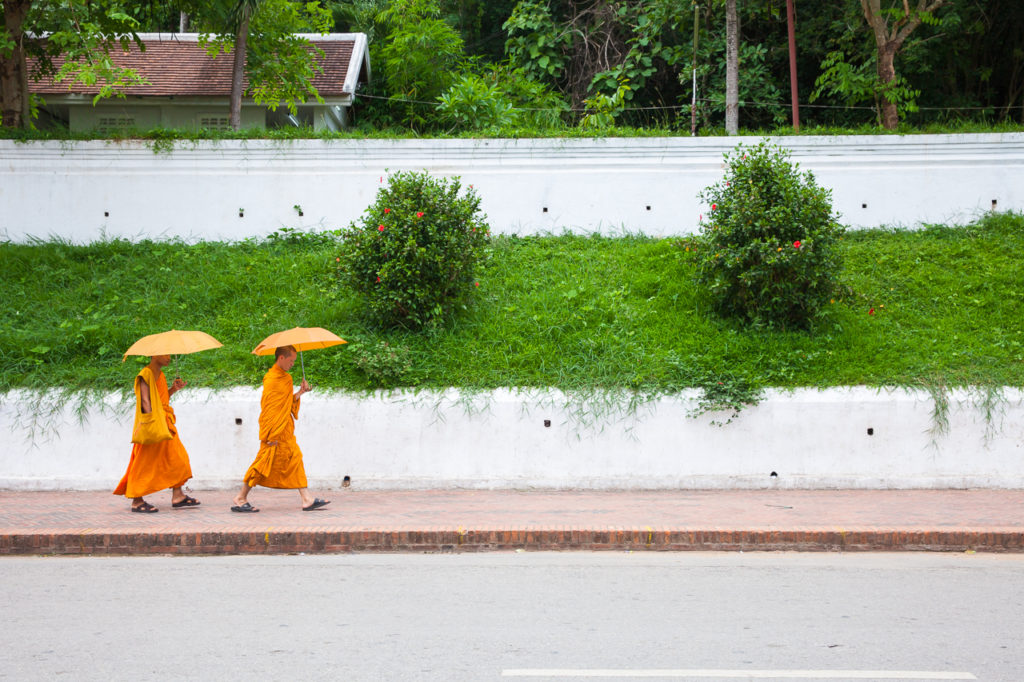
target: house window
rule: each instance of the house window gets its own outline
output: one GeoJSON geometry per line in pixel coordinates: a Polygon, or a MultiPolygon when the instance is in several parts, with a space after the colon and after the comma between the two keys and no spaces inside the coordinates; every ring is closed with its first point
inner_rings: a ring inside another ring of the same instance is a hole
{"type": "Polygon", "coordinates": [[[110,132],[123,129],[134,128],[136,124],[134,116],[98,116],[97,128],[101,132],[110,132]]]}
{"type": "Polygon", "coordinates": [[[204,129],[213,130],[231,130],[228,116],[218,115],[200,115],[198,118],[199,127],[204,129]]]}

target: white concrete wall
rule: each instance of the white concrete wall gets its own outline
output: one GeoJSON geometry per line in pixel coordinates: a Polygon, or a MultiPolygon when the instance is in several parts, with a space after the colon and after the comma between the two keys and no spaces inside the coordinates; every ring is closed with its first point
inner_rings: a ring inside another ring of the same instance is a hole
{"type": "MultiPolygon", "coordinates": [[[[759,138],[703,138],[404,140],[254,140],[186,142],[170,154],[155,154],[144,142],[0,142],[0,234],[16,241],[54,235],[85,243],[100,236],[235,239],[264,235],[282,227],[339,228],[361,215],[390,171],[426,169],[437,175],[458,175],[481,192],[483,209],[496,233],[530,234],[548,231],[640,231],[652,235],[681,235],[695,232],[702,208],[696,193],[722,177],[722,155],[740,141],[752,144],[759,138]]],[[[793,159],[833,190],[834,205],[847,225],[868,226],[966,221],[986,210],[1024,210],[1024,133],[964,135],[781,137],[774,140],[793,151],[793,159]]]]}
{"type": "MultiPolygon", "coordinates": [[[[974,397],[964,391],[951,395],[948,432],[932,435],[932,401],[926,393],[843,388],[770,393],[760,405],[746,408],[734,422],[719,426],[727,413],[689,417],[696,393],[656,400],[632,414],[604,415],[590,421],[574,417],[578,407],[558,393],[496,391],[460,399],[456,392],[393,396],[307,395],[296,431],[312,487],[336,488],[347,474],[356,488],[775,488],[1024,488],[1024,391],[1008,389],[994,422],[987,423],[974,397]]],[[[15,392],[4,395],[0,404],[0,489],[112,489],[123,473],[130,456],[131,407],[112,397],[80,423],[70,407],[45,423],[57,427],[59,436],[25,442],[29,395],[15,392]]],[[[258,390],[240,388],[216,393],[187,389],[174,397],[180,434],[191,455],[195,488],[235,487],[257,450],[258,390]]]]}

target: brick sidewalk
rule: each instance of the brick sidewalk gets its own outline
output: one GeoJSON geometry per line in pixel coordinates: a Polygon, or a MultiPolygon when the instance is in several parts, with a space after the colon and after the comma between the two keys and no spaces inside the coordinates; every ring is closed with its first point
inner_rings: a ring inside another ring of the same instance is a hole
{"type": "Polygon", "coordinates": [[[262,511],[257,514],[231,513],[231,491],[195,491],[203,506],[192,509],[171,510],[168,492],[146,498],[162,511],[150,515],[128,513],[128,500],[101,492],[0,492],[0,554],[218,554],[369,551],[470,551],[520,549],[541,550],[859,550],[1024,551],[1024,491],[848,491],[453,491],[334,491],[320,494],[333,502],[317,512],[301,512],[297,492],[257,489],[249,498],[262,511]]]}

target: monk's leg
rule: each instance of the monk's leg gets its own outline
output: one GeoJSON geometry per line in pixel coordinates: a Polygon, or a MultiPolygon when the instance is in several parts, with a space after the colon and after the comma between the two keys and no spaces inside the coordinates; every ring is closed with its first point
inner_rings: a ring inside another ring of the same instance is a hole
{"type": "Polygon", "coordinates": [[[199,501],[185,494],[183,490],[184,483],[180,485],[172,488],[172,507],[193,507],[201,505],[199,501]]]}
{"type": "Polygon", "coordinates": [[[249,493],[253,488],[243,481],[239,494],[235,496],[234,501],[237,506],[243,506],[247,501],[247,497],[249,493]]]}
{"type": "Polygon", "coordinates": [[[132,499],[132,505],[131,503],[132,508],[138,508],[147,503],[146,502],[143,497],[136,497],[132,499]]]}

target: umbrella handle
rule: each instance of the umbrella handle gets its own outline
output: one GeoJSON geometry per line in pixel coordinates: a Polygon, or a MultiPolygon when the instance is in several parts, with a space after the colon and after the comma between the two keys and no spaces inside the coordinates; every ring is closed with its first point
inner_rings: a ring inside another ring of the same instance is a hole
{"type": "Polygon", "coordinates": [[[304,371],[304,362],[302,356],[302,351],[299,352],[300,358],[300,365],[302,369],[303,383],[306,379],[304,371]]]}

